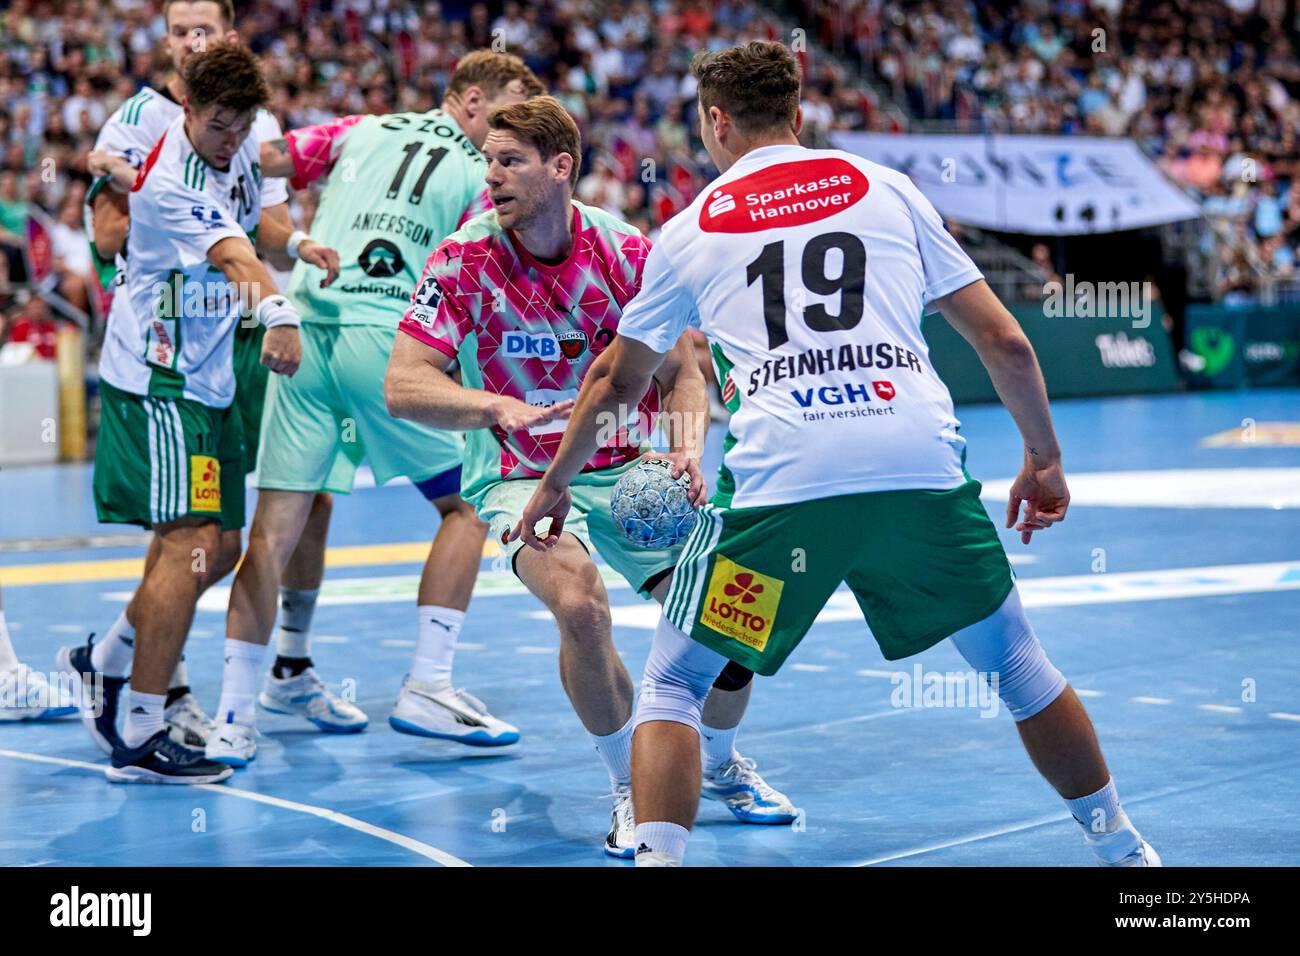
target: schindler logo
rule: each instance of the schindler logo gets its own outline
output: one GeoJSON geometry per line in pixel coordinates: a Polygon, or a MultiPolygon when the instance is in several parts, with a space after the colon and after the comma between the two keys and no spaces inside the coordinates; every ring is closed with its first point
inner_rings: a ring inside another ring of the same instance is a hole
{"type": "Polygon", "coordinates": [[[136,937],[149,936],[151,931],[151,893],[81,893],[75,884],[69,893],[59,893],[51,897],[52,909],[49,922],[55,927],[130,927],[136,937]]]}

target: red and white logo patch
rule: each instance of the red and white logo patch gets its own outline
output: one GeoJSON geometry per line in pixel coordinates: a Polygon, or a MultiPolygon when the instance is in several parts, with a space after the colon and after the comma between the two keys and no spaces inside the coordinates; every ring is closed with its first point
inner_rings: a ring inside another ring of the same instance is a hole
{"type": "Polygon", "coordinates": [[[875,391],[879,398],[887,401],[892,399],[896,394],[894,387],[890,381],[886,380],[879,380],[871,382],[875,391]]]}
{"type": "Polygon", "coordinates": [[[748,233],[779,227],[792,227],[818,221],[848,209],[868,193],[869,183],[864,173],[848,161],[835,156],[780,164],[762,169],[712,190],[700,213],[699,226],[706,233],[748,233]]]}
{"type": "Polygon", "coordinates": [[[736,385],[730,373],[729,372],[722,386],[721,394],[722,400],[724,404],[729,403],[736,394],[736,385]]]}

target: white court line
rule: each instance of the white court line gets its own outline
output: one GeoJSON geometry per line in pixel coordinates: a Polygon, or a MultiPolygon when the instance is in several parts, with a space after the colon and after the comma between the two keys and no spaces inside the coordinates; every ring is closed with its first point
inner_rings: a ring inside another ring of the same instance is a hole
{"type": "Polygon", "coordinates": [[[1294,714],[1282,712],[1272,712],[1267,715],[1271,718],[1292,721],[1300,721],[1300,714],[1294,714]]]}
{"type": "Polygon", "coordinates": [[[416,641],[408,639],[384,639],[379,642],[381,646],[387,647],[404,648],[412,648],[416,646],[416,641]]]}
{"type": "MultiPolygon", "coordinates": [[[[197,789],[265,804],[323,819],[401,847],[447,867],[468,867],[473,865],[449,853],[405,835],[370,824],[335,810],[282,799],[253,791],[236,789],[220,784],[193,785],[197,789]]],[[[0,756],[33,762],[91,770],[103,776],[104,765],[69,759],[0,749],[0,756]]]]}
{"type": "Polygon", "coordinates": [[[1173,701],[1169,698],[1146,696],[1136,696],[1131,698],[1132,702],[1154,705],[1164,705],[1171,704],[1173,701]]]}
{"type": "Polygon", "coordinates": [[[1238,714],[1243,712],[1243,708],[1237,706],[1233,706],[1216,704],[1200,704],[1198,709],[1216,713],[1233,714],[1238,714]]]}
{"type": "Polygon", "coordinates": [[[515,648],[515,652],[523,654],[550,654],[556,652],[559,648],[548,646],[521,645],[515,648]]]}
{"type": "Polygon", "coordinates": [[[1104,692],[1088,689],[1075,688],[1076,695],[1081,698],[1099,698],[1104,696],[1104,692]]]}
{"type": "Polygon", "coordinates": [[[896,708],[887,711],[867,713],[868,714],[771,731],[755,733],[746,733],[745,740],[764,739],[796,733],[805,733],[816,732],[834,726],[896,716],[909,712],[912,708],[896,708]]]}
{"type": "Polygon", "coordinates": [[[795,663],[791,665],[791,669],[796,671],[813,672],[819,673],[829,671],[830,667],[827,665],[807,663],[795,663]]]}
{"type": "Polygon", "coordinates": [[[314,643],[331,644],[345,644],[350,642],[350,638],[346,636],[330,635],[313,635],[311,639],[314,643]]]}

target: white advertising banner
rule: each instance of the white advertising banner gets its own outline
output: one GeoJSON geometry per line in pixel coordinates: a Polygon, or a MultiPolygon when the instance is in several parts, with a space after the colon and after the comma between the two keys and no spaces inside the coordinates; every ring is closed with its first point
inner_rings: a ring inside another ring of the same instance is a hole
{"type": "Polygon", "coordinates": [[[907,174],[947,220],[990,229],[1038,235],[1067,235],[1114,232],[1194,218],[1200,214],[1199,206],[1168,180],[1131,140],[1099,137],[915,134],[899,135],[847,132],[831,134],[836,147],[907,174]]]}

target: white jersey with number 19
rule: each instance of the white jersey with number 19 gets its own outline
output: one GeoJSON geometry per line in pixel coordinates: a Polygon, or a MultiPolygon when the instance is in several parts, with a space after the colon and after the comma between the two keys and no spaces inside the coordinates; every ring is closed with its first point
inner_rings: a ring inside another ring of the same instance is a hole
{"type": "Polygon", "coordinates": [[[723,501],[736,508],[774,505],[867,491],[953,488],[963,483],[963,443],[948,390],[935,374],[921,330],[922,315],[933,301],[982,278],[980,271],[945,229],[939,215],[905,175],[843,151],[777,144],[748,152],[664,228],[646,263],[641,290],[621,315],[618,332],[665,353],[689,326],[700,328],[709,341],[726,405],[733,411],[717,488],[723,501]]]}

